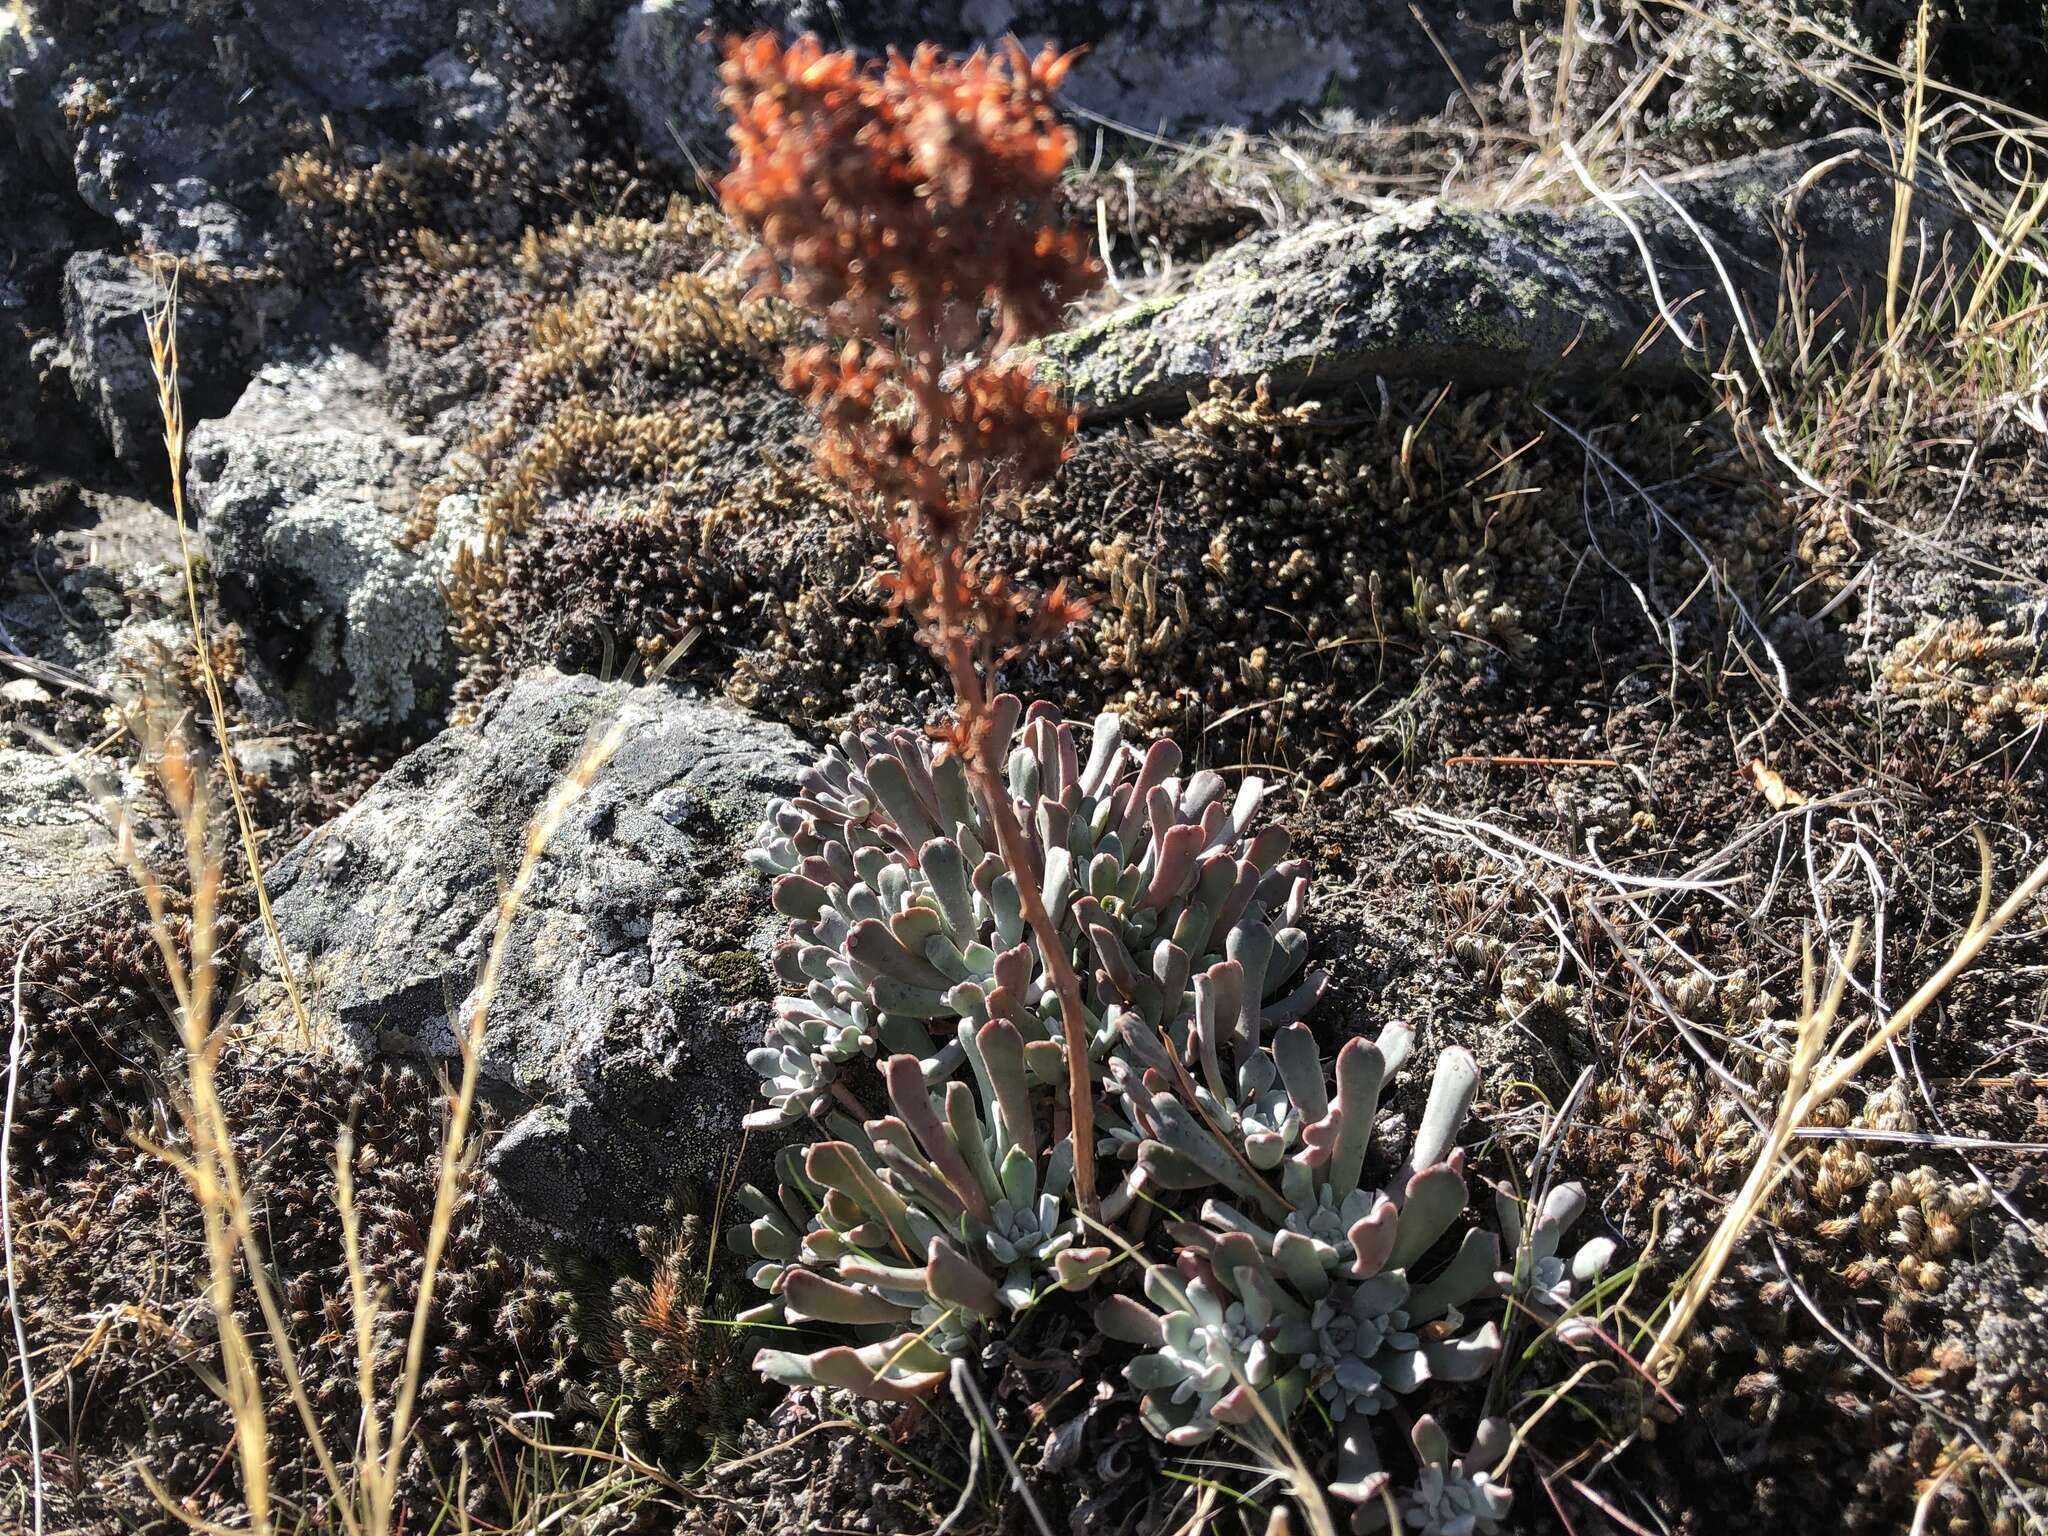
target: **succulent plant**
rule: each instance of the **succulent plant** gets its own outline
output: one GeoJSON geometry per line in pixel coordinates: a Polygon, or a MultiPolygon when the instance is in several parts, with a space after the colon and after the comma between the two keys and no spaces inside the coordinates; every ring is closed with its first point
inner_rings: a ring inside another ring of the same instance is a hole
{"type": "Polygon", "coordinates": [[[1289,1119],[1299,1123],[1300,1149],[1283,1158],[1278,1190],[1254,1166],[1245,1139],[1265,1133],[1255,1126],[1223,1141],[1171,1094],[1161,1071],[1120,1061],[1116,1081],[1131,1105],[1133,1121],[1154,1133],[1138,1149],[1139,1168],[1162,1190],[1223,1186],[1258,1213],[1213,1196],[1200,1206],[1201,1221],[1172,1224],[1186,1298],[1157,1270],[1145,1280],[1156,1314],[1125,1295],[1104,1301],[1097,1316],[1106,1334],[1150,1348],[1125,1374],[1143,1393],[1141,1417],[1170,1444],[1198,1444],[1223,1426],[1248,1422],[1252,1394],[1269,1393],[1282,1405],[1314,1391],[1339,1435],[1339,1496],[1355,1497],[1372,1461],[1369,1416],[1430,1380],[1470,1380],[1488,1370],[1501,1344],[1493,1322],[1460,1337],[1461,1307],[1496,1290],[1497,1247],[1492,1235],[1470,1228],[1451,1257],[1426,1281],[1414,1272],[1465,1212],[1463,1154],[1454,1144],[1476,1091],[1477,1067],[1461,1049],[1441,1055],[1409,1155],[1381,1188],[1363,1182],[1381,1088],[1413,1046],[1409,1030],[1391,1025],[1375,1043],[1353,1038],[1336,1055],[1333,1095],[1307,1027],[1292,1023],[1275,1035],[1267,1057],[1286,1089],[1289,1119]],[[1232,1367],[1229,1385],[1216,1382],[1218,1366],[1232,1367]]]}
{"type": "Polygon", "coordinates": [[[755,1368],[782,1382],[840,1386],[889,1401],[930,1391],[978,1325],[1029,1306],[1045,1288],[1085,1288],[1109,1250],[1079,1243],[1082,1230],[1068,1206],[1073,1167],[1071,1138],[1054,1140],[1033,1086],[1026,1040],[1007,1018],[994,1018],[976,1028],[962,1023],[959,1041],[974,1081],[953,1080],[934,1093],[916,1056],[892,1055],[882,1072],[893,1113],[850,1128],[850,1139],[821,1141],[781,1155],[779,1202],[748,1186],[740,1196],[756,1219],[734,1234],[734,1245],[758,1258],[749,1276],[774,1299],[742,1315],[744,1320],[846,1325],[873,1336],[867,1348],[832,1347],[810,1354],[764,1349],[755,1368]]]}
{"type": "MultiPolygon", "coordinates": [[[[1335,1495],[1362,1503],[1384,1486],[1372,1429],[1380,1411],[1434,1382],[1470,1382],[1488,1371],[1502,1346],[1498,1325],[1465,1312],[1506,1285],[1495,1236],[1467,1224],[1462,1130],[1478,1088],[1474,1059],[1456,1048],[1437,1057],[1426,1102],[1404,1147],[1381,1133],[1382,1091],[1415,1050],[1405,1024],[1346,1042],[1328,1063],[1302,1018],[1325,987],[1298,924],[1308,885],[1281,829],[1253,829],[1263,786],[1249,777],[1232,796],[1213,772],[1183,777],[1173,743],[1126,744],[1117,715],[1098,717],[1086,755],[1057,711],[1002,696],[991,710],[1030,867],[1014,870],[997,852],[990,813],[957,758],[908,729],[849,735],[770,814],[749,860],[773,879],[773,905],[793,925],[774,962],[784,994],[753,1064],[763,1079],[762,1128],[811,1119],[823,1138],[780,1154],[777,1192],[741,1191],[753,1220],[732,1236],[769,1299],[740,1320],[836,1332],[823,1349],[763,1349],[754,1364],[768,1378],[903,1402],[930,1394],[984,1333],[1057,1291],[1087,1292],[1107,1273],[1142,1274],[1141,1294],[1107,1294],[1094,1308],[1102,1333],[1138,1350],[1125,1369],[1149,1431],[1177,1447],[1265,1424],[1329,1423],[1337,1445],[1335,1495]],[[1074,1209],[1074,1149],[1059,1001],[1018,892],[1034,885],[1083,990],[1094,1097],[1094,1148],[1108,1176],[1094,1227],[1074,1209]]],[[[1494,1487],[1446,1470],[1427,1486],[1430,1507],[1491,1509],[1494,1487]]]]}
{"type": "MultiPolygon", "coordinates": [[[[1432,1415],[1419,1416],[1410,1435],[1419,1464],[1416,1482],[1394,1496],[1402,1528],[1422,1536],[1489,1536],[1500,1529],[1512,1502],[1512,1490],[1494,1474],[1510,1448],[1511,1436],[1505,1420],[1488,1417],[1479,1424],[1470,1449],[1456,1456],[1448,1436],[1432,1415]]],[[[1362,1536],[1387,1529],[1391,1522],[1389,1514],[1390,1475],[1376,1468],[1369,1477],[1370,1489],[1354,1516],[1352,1530],[1362,1536]]]]}
{"type": "Polygon", "coordinates": [[[1586,1208],[1587,1196],[1582,1184],[1574,1182],[1554,1186],[1543,1199],[1524,1243],[1523,1227],[1524,1205],[1506,1190],[1496,1190],[1496,1206],[1504,1242],[1513,1258],[1514,1270],[1499,1277],[1505,1289],[1518,1300],[1553,1314],[1571,1309],[1576,1288],[1593,1283],[1613,1262],[1618,1244],[1604,1235],[1586,1241],[1568,1259],[1559,1252],[1565,1234],[1586,1208]]]}
{"type": "Polygon", "coordinates": [[[1011,871],[997,854],[989,819],[956,755],[934,756],[930,739],[906,729],[843,735],[838,749],[800,776],[797,796],[773,804],[749,863],[773,878],[773,906],[794,925],[774,960],[784,992],[763,1045],[750,1055],[769,1102],[749,1122],[762,1127],[823,1115],[849,1062],[907,1052],[935,1085],[967,1059],[961,1027],[1005,1017],[1022,1033],[1034,1082],[1060,1076],[1058,1008],[1017,890],[1020,875],[1036,882],[1085,987],[1096,1056],[1106,1055],[1126,1018],[1172,1035],[1179,1050],[1245,1020],[1234,1082],[1211,1078],[1209,1090],[1258,1130],[1253,1146],[1273,1166],[1291,1128],[1260,1119],[1278,1110],[1269,1061],[1256,1060],[1259,1031],[1302,1016],[1322,991],[1323,972],[1302,974],[1308,941],[1293,924],[1307,895],[1302,865],[1285,860],[1289,837],[1279,827],[1251,833],[1264,784],[1249,776],[1231,799],[1213,771],[1180,778],[1181,752],[1171,740],[1131,747],[1114,713],[1097,718],[1087,761],[1055,709],[998,697],[989,727],[1008,743],[1008,786],[1031,847],[1032,870],[1011,871]]]}

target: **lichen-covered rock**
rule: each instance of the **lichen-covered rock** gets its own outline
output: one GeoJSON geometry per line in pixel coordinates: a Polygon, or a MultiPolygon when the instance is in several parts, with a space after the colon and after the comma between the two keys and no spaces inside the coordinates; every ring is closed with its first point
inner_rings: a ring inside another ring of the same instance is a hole
{"type": "MultiPolygon", "coordinates": [[[[1810,306],[1820,310],[1847,294],[1853,314],[1884,278],[1895,185],[1881,143],[1873,133],[1855,131],[1714,166],[1667,182],[1683,216],[1653,190],[1627,188],[1627,221],[1600,205],[1491,212],[1422,200],[1364,219],[1333,219],[1251,238],[1211,259],[1184,292],[1128,308],[1042,344],[1042,371],[1066,384],[1092,417],[1179,408],[1214,380],[1241,386],[1267,376],[1277,390],[1329,389],[1362,377],[1422,377],[1488,385],[1544,378],[1673,377],[1720,352],[1733,333],[1725,285],[1702,243],[1707,241],[1749,313],[1767,330],[1781,289],[1786,236],[1804,257],[1810,306]],[[1660,297],[1665,311],[1688,331],[1705,328],[1708,350],[1690,347],[1658,322],[1660,297]]],[[[1933,198],[1921,198],[1906,270],[1958,226],[1954,215],[1933,198]]]]}
{"type": "Polygon", "coordinates": [[[78,777],[84,769],[42,749],[0,744],[0,907],[10,928],[22,933],[123,891],[126,879],[113,858],[113,842],[100,808],[78,777]]]}
{"type": "MultiPolygon", "coordinates": [[[[743,1058],[766,1022],[769,987],[762,961],[775,925],[740,855],[771,794],[786,790],[805,757],[790,733],[724,704],[695,700],[663,686],[630,688],[540,671],[493,695],[474,724],[448,731],[397,764],[368,796],[281,861],[272,876],[273,904],[321,1041],[347,1056],[423,1058],[453,1064],[453,1021],[465,1018],[494,934],[500,893],[524,856],[528,825],[614,716],[625,721],[623,742],[557,831],[519,918],[491,1012],[483,1067],[486,1091],[514,1120],[490,1156],[493,1209],[513,1244],[561,1240],[592,1251],[629,1252],[634,1226],[656,1220],[677,1179],[713,1182],[736,1152],[755,1081],[743,1058]]],[[[255,988],[264,1017],[286,1024],[274,982],[255,988]]]]}
{"type": "Polygon", "coordinates": [[[259,659],[273,669],[296,714],[309,721],[397,734],[436,719],[455,673],[441,584],[464,531],[458,517],[445,518],[433,542],[413,550],[398,542],[426,466],[439,449],[433,439],[404,431],[379,400],[378,377],[371,364],[346,352],[331,352],[303,361],[267,365],[228,414],[193,431],[188,482],[221,595],[230,609],[248,618],[259,659]]]}
{"type": "MultiPolygon", "coordinates": [[[[1264,0],[1101,0],[1086,7],[1048,0],[763,0],[735,7],[706,0],[636,0],[617,23],[610,77],[650,154],[680,167],[694,155],[722,156],[725,143],[717,96],[716,44],[705,36],[706,23],[745,21],[789,37],[806,31],[871,54],[928,41],[956,52],[1017,37],[1031,50],[1045,44],[1084,50],[1062,93],[1076,107],[1115,123],[1148,132],[1185,133],[1222,125],[1272,126],[1317,110],[1344,106],[1367,116],[1414,120],[1438,111],[1458,90],[1458,81],[1432,38],[1408,16],[1406,0],[1305,0],[1283,8],[1264,0]]],[[[1493,49],[1482,29],[1513,14],[1502,0],[1470,0],[1433,18],[1437,36],[1459,67],[1477,77],[1493,49]]]]}

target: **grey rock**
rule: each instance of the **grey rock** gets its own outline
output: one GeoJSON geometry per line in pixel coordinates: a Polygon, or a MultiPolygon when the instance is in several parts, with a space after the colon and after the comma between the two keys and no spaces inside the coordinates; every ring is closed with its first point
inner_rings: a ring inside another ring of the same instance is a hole
{"type": "Polygon", "coordinates": [[[77,913],[84,905],[126,892],[127,880],[112,856],[113,840],[97,801],[81,782],[78,769],[50,752],[13,745],[0,745],[0,910],[7,925],[17,933],[77,913]]]}
{"type": "MultiPolygon", "coordinates": [[[[81,406],[104,434],[117,462],[141,479],[160,483],[168,474],[158,390],[145,322],[169,300],[171,291],[166,273],[149,263],[102,250],[73,254],[64,270],[64,322],[72,387],[81,406]]],[[[177,322],[180,391],[188,422],[225,412],[247,378],[246,362],[294,296],[274,280],[252,279],[180,289],[177,322]]]]}
{"type": "MultiPolygon", "coordinates": [[[[1176,410],[1216,381],[1239,387],[1266,376],[1282,392],[1380,377],[1425,377],[1480,385],[1614,376],[1666,382],[1720,352],[1735,332],[1726,289],[1732,284],[1761,336],[1776,309],[1787,248],[1798,250],[1811,283],[1805,299],[1817,311],[1847,296],[1846,316],[1857,313],[1884,281],[1894,184],[1876,135],[1854,131],[1713,166],[1665,183],[1683,216],[1652,190],[1636,187],[1623,205],[1628,221],[1599,204],[1499,212],[1422,200],[1363,219],[1334,219],[1253,237],[1215,257],[1177,294],[1127,308],[1041,344],[1041,373],[1068,387],[1089,417],[1176,410]],[[1705,330],[1704,351],[1657,322],[1661,304],[1688,331],[1705,330]],[[1786,194],[1826,165],[1797,198],[1796,217],[1787,217],[1786,194]]],[[[1905,268],[1960,229],[1946,202],[1924,196],[1905,268]]]]}
{"type": "Polygon", "coordinates": [[[398,543],[420,482],[440,452],[436,440],[406,431],[383,405],[377,369],[358,356],[340,351],[265,365],[229,413],[194,430],[189,455],[188,485],[223,601],[249,620],[250,637],[302,720],[389,732],[416,728],[437,718],[454,677],[455,660],[442,586],[462,531],[461,518],[447,518],[429,546],[409,550],[398,543]]]}
{"type": "Polygon", "coordinates": [[[64,694],[93,708],[126,702],[153,687],[160,698],[166,667],[191,648],[173,518],[145,501],[54,479],[9,487],[0,484],[0,523],[10,526],[16,556],[0,583],[0,643],[11,653],[0,675],[19,677],[53,698],[64,694]]]}
{"type": "MultiPolygon", "coordinates": [[[[613,718],[624,724],[623,742],[562,819],[519,914],[488,1020],[482,1071],[488,1092],[514,1119],[488,1159],[493,1217],[517,1247],[564,1239],[593,1251],[623,1249],[633,1225],[653,1218],[678,1178],[714,1180],[737,1150],[756,1081],[743,1060],[768,1018],[765,960],[777,926],[741,854],[770,796],[785,791],[805,757],[788,729],[658,685],[636,688],[541,671],[495,694],[474,723],[449,730],[395,765],[365,798],[282,860],[271,877],[274,908],[322,1044],[358,1061],[383,1053],[453,1064],[455,1022],[468,1018],[495,930],[500,894],[521,864],[530,824],[613,718]]],[[[288,1028],[273,980],[253,989],[261,1017],[288,1028]]]]}
{"type": "MultiPolygon", "coordinates": [[[[1337,107],[1367,116],[1414,120],[1431,115],[1458,91],[1457,79],[1404,0],[1301,0],[1283,7],[1266,0],[1103,0],[1081,7],[1064,0],[763,0],[737,7],[708,0],[636,0],[617,25],[611,78],[649,153],[676,165],[724,154],[723,118],[717,107],[716,48],[701,37],[707,22],[740,18],[788,37],[808,31],[873,55],[930,41],[954,50],[993,45],[1014,34],[1032,51],[1045,44],[1085,50],[1063,90],[1068,103],[1117,124],[1146,131],[1185,134],[1220,125],[1271,126],[1337,107]]],[[[1432,25],[1461,69],[1478,76],[1495,48],[1483,29],[1512,17],[1510,0],[1469,0],[1455,7],[1432,7],[1432,25]]]]}
{"type": "Polygon", "coordinates": [[[450,50],[427,61],[423,76],[435,87],[432,110],[424,123],[426,140],[437,145],[482,142],[505,127],[510,111],[510,101],[504,83],[489,70],[472,65],[461,53],[450,50]]]}
{"type": "Polygon", "coordinates": [[[713,0],[634,0],[617,22],[607,79],[634,124],[642,148],[654,159],[673,166],[685,163],[691,154],[720,154],[723,143],[723,115],[718,105],[718,56],[714,45],[702,36],[714,10],[713,0]]]}
{"type": "Polygon", "coordinates": [[[259,173],[267,148],[246,121],[236,121],[223,98],[222,64],[235,56],[233,35],[203,38],[177,20],[147,17],[112,26],[104,37],[57,35],[25,23],[12,32],[0,15],[0,140],[11,139],[21,162],[60,186],[68,199],[97,223],[94,246],[130,240],[154,251],[196,259],[213,268],[254,260],[260,243],[248,214],[226,189],[276,169],[275,143],[268,146],[268,165],[259,173]]]}
{"type": "MultiPolygon", "coordinates": [[[[1403,0],[1301,0],[1285,6],[1266,0],[1108,0],[1083,10],[1039,0],[969,0],[956,8],[972,42],[993,42],[1012,32],[1034,49],[1046,41],[1063,48],[1086,46],[1064,92],[1070,103],[1120,124],[1147,131],[1182,134],[1222,125],[1271,126],[1337,107],[1370,117],[1414,120],[1437,113],[1458,91],[1457,79],[1403,0]]],[[[1511,17],[1511,4],[1469,3],[1430,6],[1431,23],[1462,71],[1478,77],[1495,48],[1480,29],[1511,17]]],[[[875,4],[870,10],[903,13],[929,8],[875,4]]],[[[907,14],[897,25],[915,27],[915,17],[907,14]]]]}
{"type": "Polygon", "coordinates": [[[62,52],[47,33],[39,29],[19,6],[0,11],[0,144],[11,144],[24,156],[56,147],[55,143],[36,144],[35,135],[47,126],[39,109],[46,103],[61,63],[62,52]]]}

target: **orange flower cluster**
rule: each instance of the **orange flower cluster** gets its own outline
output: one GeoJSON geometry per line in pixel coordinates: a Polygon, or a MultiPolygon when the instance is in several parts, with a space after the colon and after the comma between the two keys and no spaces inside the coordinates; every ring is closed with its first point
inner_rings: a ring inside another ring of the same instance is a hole
{"type": "Polygon", "coordinates": [[[720,191],[729,214],[762,239],[765,271],[790,302],[825,315],[840,335],[873,337],[894,328],[912,348],[929,345],[955,355],[982,349],[991,312],[997,349],[1049,330],[1067,302],[1092,288],[1101,275],[1079,236],[1055,223],[1059,179],[1073,150],[1073,135],[1056,118],[1050,101],[1073,60],[1048,49],[1032,60],[1013,42],[1001,53],[951,61],[929,45],[872,69],[807,37],[784,48],[768,34],[728,43],[722,79],[736,157],[720,191]]]}
{"type": "Polygon", "coordinates": [[[1058,180],[1073,151],[1073,134],[1058,122],[1050,101],[1072,60],[1049,49],[1030,59],[1013,41],[1001,52],[952,61],[930,46],[871,67],[806,37],[786,47],[764,34],[727,43],[723,77],[736,161],[719,189],[728,213],[762,242],[753,267],[761,287],[817,314],[833,340],[792,351],[785,379],[820,418],[819,462],[826,474],[879,505],[901,557],[891,593],[919,618],[922,636],[939,654],[964,643],[982,667],[1015,640],[1070,621],[1077,609],[1058,594],[1036,602],[980,570],[969,551],[985,503],[1050,476],[1066,452],[1077,423],[1073,412],[1023,364],[1001,360],[1006,348],[1051,329],[1067,304],[1101,280],[1081,235],[1057,225],[1058,180]]]}

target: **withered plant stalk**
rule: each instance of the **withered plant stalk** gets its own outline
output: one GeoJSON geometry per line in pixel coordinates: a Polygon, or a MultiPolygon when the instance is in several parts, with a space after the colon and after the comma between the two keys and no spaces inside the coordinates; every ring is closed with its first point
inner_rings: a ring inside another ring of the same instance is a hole
{"type": "Polygon", "coordinates": [[[1042,880],[998,759],[1016,721],[996,721],[991,674],[1018,646],[1056,635],[1084,611],[1061,592],[1029,594],[978,558],[975,538],[984,510],[1051,476],[1068,450],[1078,419],[1011,349],[1052,329],[1064,307],[1102,278],[1081,234],[1058,225],[1057,188],[1074,143],[1050,102],[1072,59],[1047,49],[1031,59],[1013,42],[1000,52],[950,61],[930,47],[868,67],[807,37],[785,47],[766,34],[728,42],[723,77],[736,160],[720,189],[727,212],[761,241],[752,266],[760,287],[816,314],[830,339],[792,349],[784,377],[820,418],[819,466],[873,515],[894,546],[897,568],[886,581],[894,610],[909,616],[954,688],[955,719],[946,736],[980,793],[1061,1010],[1077,1204],[1096,1211],[1088,1026],[1078,978],[1041,895],[1042,880]]]}

